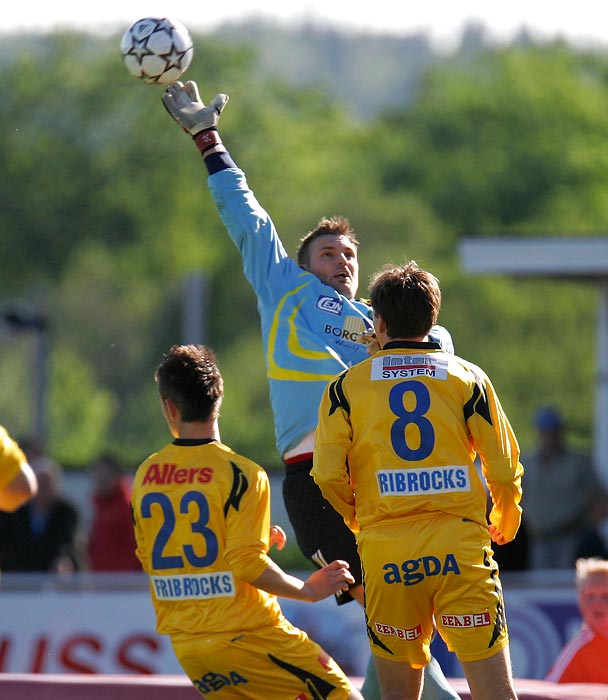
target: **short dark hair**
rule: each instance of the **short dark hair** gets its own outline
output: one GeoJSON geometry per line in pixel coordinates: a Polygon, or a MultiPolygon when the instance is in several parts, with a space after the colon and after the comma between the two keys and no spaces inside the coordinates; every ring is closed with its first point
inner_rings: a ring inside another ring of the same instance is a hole
{"type": "Polygon", "coordinates": [[[404,265],[387,264],[372,276],[370,283],[370,300],[373,310],[383,318],[387,327],[387,334],[392,338],[417,338],[427,335],[437,321],[441,305],[441,293],[438,279],[429,272],[419,268],[415,261],[411,261],[404,265]]]}
{"type": "Polygon", "coordinates": [[[343,236],[349,239],[356,250],[359,244],[354,231],[348,219],[342,216],[334,216],[330,218],[321,218],[316,227],[310,231],[304,236],[300,240],[296,255],[297,262],[299,266],[304,267],[308,266],[310,262],[310,247],[313,241],[319,237],[324,235],[343,236]]]}
{"type": "Polygon", "coordinates": [[[184,422],[207,421],[218,418],[223,395],[223,381],[213,351],[205,345],[173,345],[156,369],[155,376],[161,398],[173,401],[177,407],[184,422]]]}

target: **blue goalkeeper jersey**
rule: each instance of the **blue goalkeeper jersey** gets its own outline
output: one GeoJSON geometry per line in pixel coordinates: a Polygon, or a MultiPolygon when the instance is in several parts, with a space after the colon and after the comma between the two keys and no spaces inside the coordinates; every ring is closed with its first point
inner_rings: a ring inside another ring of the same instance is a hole
{"type": "MultiPolygon", "coordinates": [[[[371,308],[366,301],[348,299],[297,264],[287,253],[267,212],[262,208],[249,188],[243,171],[235,167],[224,168],[209,175],[209,188],[223,223],[242,256],[244,273],[256,293],[270,389],[270,399],[274,417],[277,448],[281,455],[294,447],[316,427],[320,400],[328,381],[344,370],[368,358],[366,346],[356,340],[357,336],[372,327],[371,308]]],[[[438,329],[443,333],[444,349],[451,347],[451,339],[445,329],[438,329]]]]}

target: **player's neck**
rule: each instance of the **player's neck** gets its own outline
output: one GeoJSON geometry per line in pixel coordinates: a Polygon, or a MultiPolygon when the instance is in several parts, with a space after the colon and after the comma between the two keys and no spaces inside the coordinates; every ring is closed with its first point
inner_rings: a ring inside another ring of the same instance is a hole
{"type": "Polygon", "coordinates": [[[386,342],[428,342],[429,340],[428,334],[424,336],[405,338],[406,337],[388,338],[387,337],[386,342]]]}
{"type": "Polygon", "coordinates": [[[428,335],[420,337],[413,338],[390,337],[385,334],[381,334],[382,337],[378,337],[378,341],[382,350],[387,343],[396,342],[396,343],[403,342],[405,343],[410,342],[425,342],[429,341],[428,335]]]}
{"type": "Polygon", "coordinates": [[[175,437],[186,439],[213,439],[221,442],[219,428],[217,420],[211,420],[213,421],[202,422],[198,421],[192,422],[182,422],[177,428],[178,433],[175,437]]]}

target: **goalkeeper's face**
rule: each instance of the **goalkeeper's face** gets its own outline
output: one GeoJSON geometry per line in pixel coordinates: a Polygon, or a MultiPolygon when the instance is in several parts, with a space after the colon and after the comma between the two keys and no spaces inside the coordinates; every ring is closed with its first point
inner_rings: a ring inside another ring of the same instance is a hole
{"type": "Polygon", "coordinates": [[[304,268],[316,275],[321,281],[330,286],[344,296],[350,299],[354,298],[357,292],[359,279],[359,266],[356,249],[352,242],[346,236],[322,235],[311,242],[310,247],[309,263],[304,268]]]}

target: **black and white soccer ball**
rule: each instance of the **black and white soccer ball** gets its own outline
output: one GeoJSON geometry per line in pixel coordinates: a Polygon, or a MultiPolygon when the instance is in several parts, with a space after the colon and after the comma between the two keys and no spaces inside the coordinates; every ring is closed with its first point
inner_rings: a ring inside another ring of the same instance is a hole
{"type": "Polygon", "coordinates": [[[134,76],[149,84],[167,85],[179,79],[190,65],[193,55],[193,45],[191,37],[186,27],[176,19],[148,17],[136,21],[125,32],[121,41],[121,51],[126,69],[134,76]]]}

